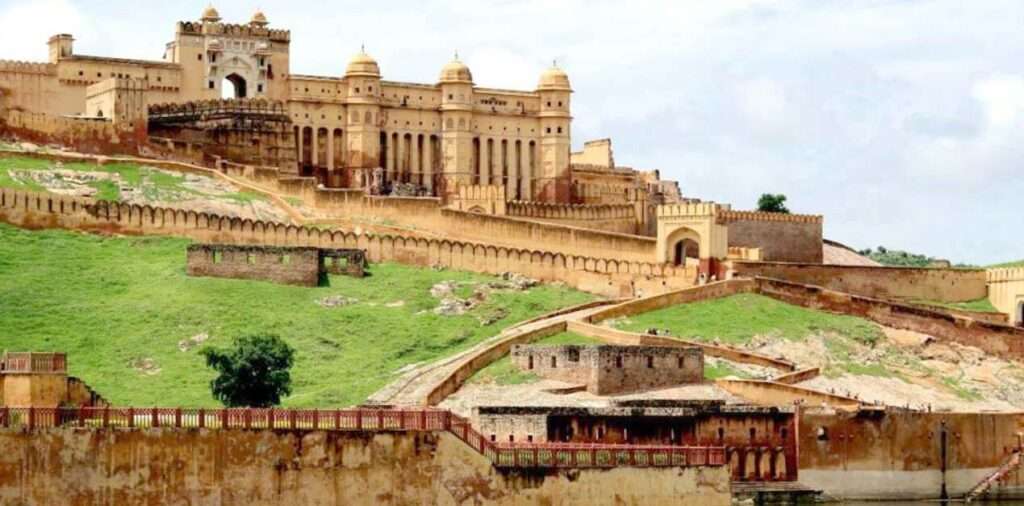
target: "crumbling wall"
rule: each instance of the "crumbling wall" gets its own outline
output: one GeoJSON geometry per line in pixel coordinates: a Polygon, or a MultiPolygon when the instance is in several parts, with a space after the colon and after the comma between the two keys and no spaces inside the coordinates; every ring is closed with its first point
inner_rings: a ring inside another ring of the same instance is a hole
{"type": "Polygon", "coordinates": [[[291,248],[252,246],[193,244],[187,248],[187,273],[191,276],[201,276],[270,281],[279,283],[303,286],[317,286],[319,282],[320,264],[319,251],[315,248],[291,248]]]}
{"type": "Polygon", "coordinates": [[[985,298],[987,294],[985,271],[976,269],[909,268],[887,267],[823,265],[762,262],[732,261],[730,267],[736,275],[742,276],[771,278],[824,287],[833,290],[869,297],[891,299],[917,299],[946,302],[963,302],[985,298]]]}
{"type": "Polygon", "coordinates": [[[265,430],[74,429],[64,428],[29,431],[0,430],[0,504],[122,505],[139,504],[243,505],[248,506],[294,504],[474,504],[515,505],[538,504],[667,504],[681,501],[712,506],[727,506],[730,502],[728,470],[724,467],[672,468],[620,468],[608,469],[500,471],[481,455],[449,433],[384,433],[265,430]]]}
{"type": "Polygon", "coordinates": [[[588,391],[597,395],[605,395],[646,390],[662,387],[701,382],[703,378],[703,355],[700,349],[689,347],[625,346],[598,345],[594,346],[564,345],[560,346],[529,345],[517,345],[512,348],[511,359],[520,370],[533,373],[542,377],[585,386],[588,391]]]}

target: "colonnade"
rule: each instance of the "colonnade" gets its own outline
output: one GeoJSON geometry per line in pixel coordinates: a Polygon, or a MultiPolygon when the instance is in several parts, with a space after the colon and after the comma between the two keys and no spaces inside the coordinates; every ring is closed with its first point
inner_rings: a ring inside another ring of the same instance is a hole
{"type": "Polygon", "coordinates": [[[485,138],[473,138],[473,184],[504,186],[509,200],[531,200],[533,193],[533,181],[537,173],[537,146],[535,141],[531,141],[485,138]]]}
{"type": "Polygon", "coordinates": [[[430,192],[434,191],[435,181],[435,176],[441,172],[442,155],[440,138],[436,135],[383,131],[380,135],[380,153],[379,157],[385,176],[385,182],[411,183],[424,186],[430,192]]]}

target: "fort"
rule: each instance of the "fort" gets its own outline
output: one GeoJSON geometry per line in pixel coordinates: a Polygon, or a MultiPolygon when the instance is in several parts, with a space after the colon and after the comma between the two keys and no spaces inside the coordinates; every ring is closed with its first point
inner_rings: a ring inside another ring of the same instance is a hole
{"type": "MultiPolygon", "coordinates": [[[[512,286],[511,278],[578,291],[590,297],[532,312],[524,322],[500,324],[504,307],[471,323],[476,328],[496,327],[488,337],[469,341],[470,331],[448,336],[417,335],[392,355],[374,353],[360,366],[386,383],[356,407],[328,405],[314,409],[115,406],[68,372],[76,351],[6,352],[0,360],[0,443],[0,502],[16,504],[321,504],[656,504],[682,501],[716,506],[737,498],[790,501],[813,499],[924,499],[1021,497],[1023,400],[1004,392],[993,410],[933,363],[949,354],[1016,364],[1024,361],[1024,268],[884,267],[825,237],[825,216],[744,210],[685,193],[658,171],[617,165],[611,139],[589,140],[573,153],[573,89],[566,71],[556,65],[541,71],[533,90],[484,88],[457,55],[431,83],[389,82],[376,60],[362,49],[332,75],[312,76],[292,71],[289,30],[274,27],[260,10],[246,23],[227,23],[211,5],[195,20],[178,22],[162,61],[79,55],[71,33],[52,36],[46,62],[0,62],[0,140],[0,161],[13,156],[47,165],[84,164],[99,171],[141,165],[175,177],[216,181],[267,203],[277,217],[241,217],[219,208],[192,209],[153,199],[137,202],[0,184],[0,222],[30,231],[61,229],[115,237],[181,237],[165,276],[188,275],[188,290],[209,290],[202,278],[253,289],[287,290],[311,305],[331,280],[366,284],[390,263],[429,272],[458,272],[477,303],[512,286]],[[815,328],[814,355],[769,332],[741,342],[723,324],[710,335],[670,328],[674,311],[740,300],[739,312],[769,319],[810,311],[861,325],[853,339],[840,340],[841,326],[815,328]],[[960,396],[945,407],[915,398],[937,383],[960,396]],[[922,359],[892,372],[877,363],[909,349],[922,359]],[[427,355],[442,340],[450,356],[427,355]],[[784,307],[772,313],[749,301],[784,307]],[[918,389],[898,390],[896,380],[918,389]]],[[[396,320],[424,321],[445,307],[426,308],[403,279],[387,279],[409,299],[367,303],[395,310],[394,320],[370,321],[360,314],[342,316],[383,335],[396,320]]],[[[378,345],[364,335],[339,343],[326,338],[337,330],[325,318],[302,358],[328,376],[318,359],[378,345]]],[[[467,287],[454,280],[430,287],[431,297],[460,301],[467,287]]],[[[286,327],[308,314],[296,298],[276,326],[286,327]]],[[[983,370],[987,382],[1002,374],[983,370]]]]}

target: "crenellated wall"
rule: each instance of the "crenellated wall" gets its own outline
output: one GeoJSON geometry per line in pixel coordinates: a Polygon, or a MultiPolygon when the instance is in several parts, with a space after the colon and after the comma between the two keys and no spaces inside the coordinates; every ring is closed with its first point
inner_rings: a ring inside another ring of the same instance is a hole
{"type": "Polygon", "coordinates": [[[823,259],[823,221],[821,216],[787,214],[723,209],[718,215],[719,219],[728,226],[728,247],[760,248],[762,259],[769,261],[786,262],[821,263],[823,259]]]}
{"type": "Polygon", "coordinates": [[[507,204],[507,215],[531,220],[620,233],[625,234],[635,234],[639,232],[641,224],[636,215],[636,207],[632,204],[580,205],[554,204],[535,202],[512,201],[507,204]]]}
{"type": "MultiPolygon", "coordinates": [[[[689,286],[696,282],[696,269],[643,262],[568,254],[537,249],[513,248],[480,242],[385,235],[364,234],[226,217],[189,211],[93,201],[85,199],[2,189],[0,193],[0,220],[28,228],[61,228],[112,233],[174,235],[189,237],[202,242],[361,249],[366,251],[371,262],[389,261],[422,266],[436,266],[493,274],[516,272],[548,282],[560,281],[582,290],[612,297],[633,296],[639,292],[650,294],[689,286]]],[[[482,219],[478,227],[486,227],[488,217],[450,211],[443,211],[468,219],[459,221],[473,227],[472,218],[482,219]]]]}

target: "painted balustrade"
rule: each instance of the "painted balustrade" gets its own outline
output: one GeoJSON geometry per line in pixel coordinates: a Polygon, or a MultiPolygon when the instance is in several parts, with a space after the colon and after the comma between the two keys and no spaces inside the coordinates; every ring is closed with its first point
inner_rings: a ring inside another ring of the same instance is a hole
{"type": "Polygon", "coordinates": [[[579,468],[723,466],[727,464],[726,449],[720,446],[673,446],[537,443],[498,443],[490,441],[472,427],[469,421],[448,411],[430,408],[410,409],[348,409],[336,410],[233,408],[214,409],[196,408],[79,407],[63,408],[16,408],[0,407],[0,428],[31,429],[55,427],[76,427],[100,429],[169,428],[232,430],[297,430],[450,432],[500,468],[579,468]]]}

